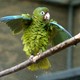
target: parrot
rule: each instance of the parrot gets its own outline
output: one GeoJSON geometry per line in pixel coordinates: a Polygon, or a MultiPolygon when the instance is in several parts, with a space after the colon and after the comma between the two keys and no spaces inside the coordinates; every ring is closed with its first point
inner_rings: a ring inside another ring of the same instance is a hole
{"type": "MultiPolygon", "coordinates": [[[[41,53],[45,51],[50,47],[48,46],[54,46],[67,39],[71,38],[72,36],[68,31],[54,20],[50,18],[50,16],[49,9],[46,7],[38,7],[33,11],[32,15],[28,14],[28,13],[17,15],[5,16],[0,18],[0,22],[3,22],[7,24],[11,31],[12,31],[13,35],[17,35],[21,33],[22,31],[22,36],[21,38],[23,46],[24,44],[23,50],[26,54],[28,58],[32,55],[35,56],[38,54],[36,53],[41,53]]],[[[41,60],[35,63],[34,63],[27,67],[28,69],[32,71],[41,70],[46,70],[50,68],[51,68],[51,64],[48,58],[45,58],[41,60]]]]}

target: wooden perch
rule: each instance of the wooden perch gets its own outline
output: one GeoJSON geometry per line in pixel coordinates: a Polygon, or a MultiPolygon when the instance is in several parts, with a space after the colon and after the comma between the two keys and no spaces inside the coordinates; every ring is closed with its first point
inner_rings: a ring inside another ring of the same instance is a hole
{"type": "Polygon", "coordinates": [[[27,60],[15,66],[8,69],[4,70],[0,72],[0,77],[13,73],[23,69],[30,65],[34,63],[36,63],[36,61],[40,60],[46,57],[53,55],[62,50],[70,46],[75,45],[80,42],[80,33],[75,36],[57,45],[49,49],[42,53],[35,56],[31,59],[30,58],[27,60]]]}

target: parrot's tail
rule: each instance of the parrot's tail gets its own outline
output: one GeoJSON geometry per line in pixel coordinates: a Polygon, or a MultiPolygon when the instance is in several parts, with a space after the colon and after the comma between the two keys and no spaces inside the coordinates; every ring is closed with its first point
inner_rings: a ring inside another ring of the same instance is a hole
{"type": "Polygon", "coordinates": [[[47,69],[51,67],[51,65],[48,59],[46,58],[44,59],[43,59],[36,63],[31,65],[32,66],[27,67],[29,70],[34,71],[41,69],[47,69]]]}

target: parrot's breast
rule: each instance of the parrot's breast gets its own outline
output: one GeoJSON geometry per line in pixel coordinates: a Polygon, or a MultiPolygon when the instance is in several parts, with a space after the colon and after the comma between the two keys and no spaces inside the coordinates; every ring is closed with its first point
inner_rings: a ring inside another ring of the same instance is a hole
{"type": "Polygon", "coordinates": [[[26,54],[30,56],[31,55],[35,55],[39,52],[45,51],[47,47],[48,43],[48,34],[46,30],[44,28],[44,24],[32,24],[34,25],[30,25],[27,29],[26,28],[22,37],[22,38],[24,46],[24,49],[23,49],[26,53],[26,54]]]}

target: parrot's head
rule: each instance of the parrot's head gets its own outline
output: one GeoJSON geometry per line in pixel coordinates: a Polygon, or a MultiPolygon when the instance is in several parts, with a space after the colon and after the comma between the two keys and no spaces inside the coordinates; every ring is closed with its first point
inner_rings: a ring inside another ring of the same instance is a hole
{"type": "Polygon", "coordinates": [[[39,7],[35,9],[33,13],[33,17],[34,17],[38,20],[42,21],[46,21],[50,20],[50,18],[49,9],[45,7],[39,7]]]}

